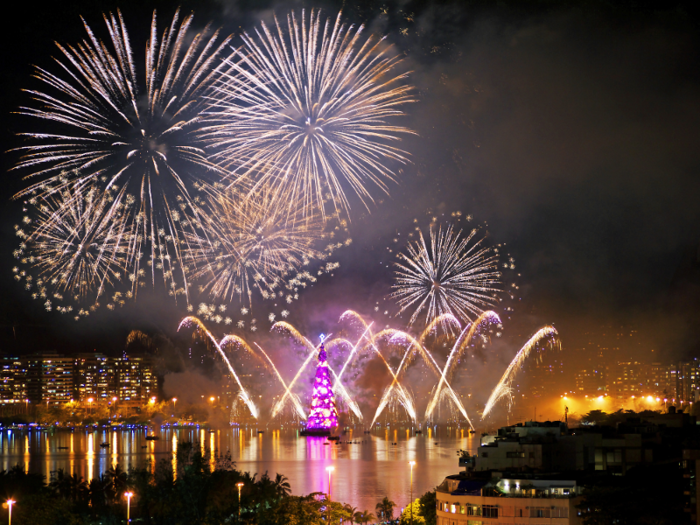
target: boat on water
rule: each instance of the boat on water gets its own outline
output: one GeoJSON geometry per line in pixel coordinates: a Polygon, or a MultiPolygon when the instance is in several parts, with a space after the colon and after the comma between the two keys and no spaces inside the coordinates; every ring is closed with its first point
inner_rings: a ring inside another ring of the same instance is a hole
{"type": "Polygon", "coordinates": [[[147,435],[145,439],[149,441],[152,440],[159,440],[160,438],[159,436],[151,435],[148,436],[147,435]]]}
{"type": "Polygon", "coordinates": [[[300,436],[319,437],[330,437],[331,433],[330,429],[316,428],[312,429],[305,429],[300,432],[300,436]]]}

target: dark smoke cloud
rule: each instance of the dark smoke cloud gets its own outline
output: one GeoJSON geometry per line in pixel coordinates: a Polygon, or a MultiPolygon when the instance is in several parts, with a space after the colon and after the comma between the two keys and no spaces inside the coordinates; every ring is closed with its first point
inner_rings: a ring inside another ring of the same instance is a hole
{"type": "MultiPolygon", "coordinates": [[[[388,37],[405,56],[420,101],[407,109],[418,136],[404,142],[415,163],[402,169],[399,183],[367,213],[357,206],[351,227],[354,244],[339,252],[341,269],[304,292],[289,318],[308,338],[336,330],[338,316],[349,307],[374,316],[374,304],[383,302],[389,290],[385,268],[389,238],[429,208],[437,213],[460,210],[488,223],[490,240],[507,243],[522,274],[522,300],[505,328],[506,338],[468,362],[472,373],[461,382],[462,388],[488,394],[514,353],[543,323],[554,323],[562,335],[565,350],[580,347],[584,332],[606,326],[634,326],[643,332],[643,345],[629,350],[630,355],[669,360],[697,352],[700,286],[697,247],[699,241],[700,95],[698,29],[672,16],[649,16],[629,11],[616,14],[576,6],[537,12],[510,6],[474,9],[459,3],[414,4],[390,2],[388,16],[362,4],[347,6],[345,15],[388,37]]],[[[20,213],[14,205],[3,210],[3,284],[3,341],[15,352],[39,346],[37,337],[63,351],[110,348],[117,353],[132,327],[172,334],[184,310],[163,299],[162,293],[140,292],[139,301],[119,312],[98,314],[77,324],[42,312],[10,281],[12,228],[20,213]]],[[[196,20],[201,21],[210,13],[229,31],[251,30],[261,18],[270,23],[272,15],[300,5],[294,2],[252,6],[247,3],[221,1],[198,8],[196,20]]],[[[199,397],[215,386],[207,376],[187,370],[186,362],[178,373],[165,376],[166,395],[199,397]]],[[[390,382],[385,368],[372,358],[355,384],[369,410],[390,382]]],[[[299,351],[290,352],[290,343],[267,338],[261,329],[254,337],[270,352],[285,377],[291,377],[301,362],[299,351]]],[[[27,85],[28,67],[6,69],[4,83],[14,92],[27,85]]],[[[408,372],[416,397],[435,383],[415,365],[408,372]]],[[[23,39],[34,50],[20,61],[47,64],[48,52],[23,39]]],[[[16,109],[21,99],[10,98],[4,114],[16,109]]],[[[377,325],[404,326],[378,315],[377,325]]],[[[77,14],[69,27],[81,38],[77,14]]],[[[50,37],[73,43],[70,33],[50,37]]],[[[334,15],[340,4],[327,3],[329,13],[334,15]]],[[[96,26],[100,16],[89,17],[96,26]]]]}

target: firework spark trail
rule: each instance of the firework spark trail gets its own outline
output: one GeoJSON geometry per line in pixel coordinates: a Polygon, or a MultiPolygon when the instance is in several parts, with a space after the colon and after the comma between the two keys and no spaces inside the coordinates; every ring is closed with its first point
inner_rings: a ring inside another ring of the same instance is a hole
{"type": "Polygon", "coordinates": [[[474,336],[481,327],[487,323],[494,324],[500,324],[501,320],[497,314],[491,311],[486,311],[479,316],[476,320],[465,328],[457,339],[449,355],[441,375],[439,382],[427,407],[425,417],[429,420],[438,403],[443,387],[452,376],[456,365],[465,348],[472,340],[474,336]]]}
{"type": "Polygon", "coordinates": [[[384,338],[388,338],[390,344],[402,344],[406,345],[406,358],[403,368],[397,371],[397,376],[401,376],[406,370],[411,363],[416,354],[420,354],[424,362],[436,375],[440,375],[439,367],[432,357],[418,340],[407,332],[395,329],[385,329],[375,335],[374,341],[384,338]],[[410,351],[415,348],[417,352],[410,351]]]}
{"type": "MultiPolygon", "coordinates": [[[[398,397],[415,422],[417,418],[414,406],[407,392],[400,382],[397,375],[391,368],[376,347],[373,341],[371,343],[376,351],[384,361],[392,375],[393,379],[391,384],[385,391],[381,399],[372,422],[372,426],[384,409],[388,404],[395,388],[399,390],[398,397]]],[[[423,346],[425,339],[439,326],[444,326],[451,323],[459,329],[461,328],[459,321],[451,314],[442,314],[437,317],[425,328],[416,342],[416,344],[423,346]]],[[[410,356],[410,347],[404,354],[400,363],[397,369],[398,374],[402,373],[410,363],[410,359],[406,359],[410,356]]],[[[352,313],[364,323],[364,321],[359,315],[351,311],[345,313],[352,313]]]]}
{"type": "MultiPolygon", "coordinates": [[[[373,426],[376,421],[389,402],[394,390],[398,390],[398,398],[404,400],[402,404],[406,409],[413,421],[417,422],[417,415],[413,403],[410,399],[406,391],[399,381],[396,373],[391,368],[374,344],[372,342],[372,345],[385,364],[392,375],[393,379],[391,385],[385,389],[370,426],[373,426]]],[[[409,353],[407,349],[397,370],[401,370],[409,353]]]]}
{"type": "Polygon", "coordinates": [[[340,396],[348,405],[353,412],[359,418],[357,419],[363,420],[363,415],[360,409],[358,404],[354,401],[341,381],[339,375],[338,376],[329,364],[328,368],[333,375],[334,379],[334,391],[338,392],[340,396]]]}
{"type": "Polygon", "coordinates": [[[340,13],[334,23],[313,9],[308,18],[304,10],[298,20],[294,12],[287,16],[286,26],[275,17],[274,27],[268,28],[263,22],[254,35],[242,34],[243,45],[226,59],[225,80],[217,85],[218,94],[213,113],[216,122],[208,137],[220,152],[218,159],[231,171],[233,177],[258,177],[258,182],[275,184],[281,200],[288,203],[300,201],[306,206],[323,209],[324,195],[328,192],[333,208],[348,212],[350,205],[342,185],[347,183],[365,206],[374,201],[366,185],[370,183],[386,193],[388,189],[385,181],[394,181],[397,175],[389,168],[388,163],[407,163],[407,153],[391,144],[413,131],[389,122],[403,114],[398,106],[415,101],[411,94],[412,88],[405,84],[406,73],[394,73],[403,61],[379,40],[362,37],[363,27],[355,29],[342,23],[340,13]]]}
{"type": "MultiPolygon", "coordinates": [[[[364,348],[368,347],[372,348],[386,366],[392,377],[392,383],[385,392],[380,403],[379,407],[371,424],[372,426],[381,412],[388,402],[388,400],[394,389],[398,389],[398,399],[409,415],[415,422],[417,419],[414,404],[405,388],[400,383],[396,374],[374,343],[375,336],[371,333],[371,327],[374,323],[367,324],[361,316],[356,312],[351,310],[347,310],[339,317],[339,322],[349,319],[359,321],[360,325],[365,329],[354,348],[350,355],[346,361],[343,370],[350,362],[356,349],[364,338],[368,341],[364,348]],[[369,331],[369,337],[366,336],[369,331]]],[[[404,355],[404,361],[408,353],[408,351],[404,355]]]]}
{"type": "Polygon", "coordinates": [[[94,190],[84,193],[77,191],[75,185],[69,185],[61,191],[40,199],[32,199],[36,212],[36,217],[24,216],[25,225],[38,225],[29,234],[16,225],[16,235],[22,239],[21,247],[13,253],[16,259],[37,271],[37,284],[41,297],[60,301],[66,294],[70,300],[85,299],[91,291],[95,291],[95,301],[126,274],[126,254],[131,231],[124,209],[112,210],[111,194],[100,195],[94,190]]]}
{"type": "Polygon", "coordinates": [[[400,309],[399,314],[409,308],[415,308],[409,322],[411,326],[425,309],[426,325],[442,314],[450,313],[464,320],[470,320],[473,315],[480,315],[484,310],[498,303],[497,294],[501,292],[500,281],[501,274],[498,270],[499,256],[488,247],[482,246],[483,238],[475,242],[471,242],[479,230],[475,229],[463,238],[461,230],[456,233],[452,224],[444,230],[441,225],[437,231],[431,224],[429,247],[421,231],[418,240],[407,245],[407,254],[398,253],[399,261],[395,263],[395,282],[391,296],[396,299],[400,309]]]}
{"type": "Polygon", "coordinates": [[[19,113],[57,127],[55,132],[21,133],[34,143],[17,149],[23,156],[13,169],[30,172],[25,178],[41,179],[18,193],[16,197],[50,196],[72,185],[82,194],[95,190],[102,193],[117,189],[112,208],[128,207],[132,233],[126,258],[130,267],[133,293],[142,285],[144,251],[154,284],[158,270],[171,294],[188,293],[185,277],[178,283],[172,274],[180,258],[181,232],[185,227],[181,218],[184,211],[195,217],[199,214],[194,192],[203,174],[222,176],[223,172],[208,159],[199,136],[209,93],[217,76],[215,61],[228,44],[230,37],[219,39],[219,32],[207,28],[190,39],[191,14],[179,22],[179,11],[159,41],[155,11],[152,18],[150,38],[146,45],[146,73],[144,86],[139,86],[130,39],[121,12],[103,16],[110,36],[107,42],[100,41],[84,20],[87,38],[75,46],[57,44],[62,58],[55,59],[65,78],[38,67],[34,75],[44,90],[28,90],[37,105],[21,107],[19,113]]]}
{"type": "Polygon", "coordinates": [[[512,391],[510,386],[517,371],[523,364],[525,360],[533,349],[542,341],[548,340],[551,345],[558,345],[558,333],[554,327],[550,326],[545,326],[535,333],[516,355],[506,370],[501,379],[491,394],[487,402],[482,416],[482,420],[489,414],[497,402],[502,398],[511,394],[512,391]]]}
{"type": "Polygon", "coordinates": [[[406,370],[410,361],[411,348],[415,347],[419,350],[425,362],[436,375],[440,377],[445,387],[448,391],[451,399],[470,425],[473,426],[467,413],[462,403],[450,384],[446,379],[443,372],[439,367],[437,363],[430,353],[413,337],[408,333],[397,330],[385,330],[381,333],[392,333],[390,341],[403,339],[409,343],[405,356],[408,356],[408,359],[404,360],[402,369],[397,370],[397,376],[400,376],[401,372],[406,370]]]}
{"type": "MultiPolygon", "coordinates": [[[[289,385],[289,391],[293,387],[301,373],[304,371],[312,359],[316,356],[319,347],[314,346],[291,325],[283,321],[273,324],[271,330],[278,329],[286,329],[291,334],[293,338],[300,342],[310,350],[309,355],[289,385]]],[[[347,404],[361,421],[363,416],[356,402],[352,399],[347,390],[336,373],[329,365],[328,367],[335,379],[334,384],[340,397],[347,404]]],[[[273,408],[273,417],[280,411],[287,396],[286,392],[273,408]]],[[[334,343],[334,340],[327,343],[328,348],[334,343]]]]}
{"type": "Polygon", "coordinates": [[[285,395],[291,398],[295,408],[298,414],[302,420],[306,420],[308,416],[305,412],[301,404],[298,396],[292,393],[282,377],[274,364],[265,351],[256,342],[255,345],[262,353],[265,357],[275,373],[279,381],[285,390],[285,395]]]}
{"type": "Polygon", "coordinates": [[[457,318],[451,313],[443,313],[434,318],[425,328],[418,339],[418,341],[423,345],[427,337],[437,330],[438,327],[448,327],[453,326],[459,331],[461,331],[461,324],[457,318]]]}
{"type": "Polygon", "coordinates": [[[292,337],[295,340],[303,346],[311,349],[306,359],[290,383],[287,390],[280,400],[274,405],[270,416],[273,418],[281,411],[288,396],[288,392],[290,392],[303,372],[315,357],[319,347],[315,347],[290,324],[283,321],[278,321],[271,327],[271,331],[276,330],[280,332],[287,331],[292,337]]]}
{"type": "MultiPolygon", "coordinates": [[[[368,332],[371,334],[371,327],[374,323],[370,323],[357,341],[355,345],[350,344],[352,347],[350,354],[347,358],[340,372],[337,377],[337,381],[339,381],[346,369],[351,360],[358,348],[361,342],[365,339],[368,332]]],[[[371,342],[371,338],[367,340],[371,342]]],[[[335,383],[333,387],[335,390],[335,383]]]]}
{"type": "Polygon", "coordinates": [[[238,336],[234,334],[228,334],[218,343],[222,349],[229,345],[243,348],[250,355],[254,358],[269,370],[268,363],[255,352],[245,340],[238,336]]]}
{"type": "Polygon", "coordinates": [[[239,378],[225,353],[220,346],[212,334],[206,328],[200,320],[192,316],[188,316],[183,319],[178,327],[178,332],[184,326],[193,326],[207,337],[215,347],[225,362],[232,376],[238,385],[240,390],[240,396],[249,409],[254,418],[258,419],[259,415],[259,411],[243,386],[239,378]]]}
{"type": "MultiPolygon", "coordinates": [[[[253,192],[247,191],[248,184],[239,184],[223,190],[211,187],[204,187],[207,198],[198,222],[202,233],[194,230],[186,235],[187,245],[183,250],[183,255],[188,264],[189,280],[203,282],[200,288],[216,298],[231,300],[237,295],[239,300],[245,295],[251,305],[253,289],[257,289],[264,298],[276,295],[278,288],[298,288],[296,281],[304,281],[304,275],[297,272],[314,260],[325,261],[337,247],[346,243],[330,243],[321,249],[320,244],[329,239],[330,216],[325,220],[318,214],[310,214],[298,203],[287,203],[283,206],[277,201],[270,185],[261,185],[253,192]],[[293,275],[298,275],[292,286],[288,281],[294,281],[293,275]]],[[[308,274],[310,282],[317,280],[308,274]]]]}

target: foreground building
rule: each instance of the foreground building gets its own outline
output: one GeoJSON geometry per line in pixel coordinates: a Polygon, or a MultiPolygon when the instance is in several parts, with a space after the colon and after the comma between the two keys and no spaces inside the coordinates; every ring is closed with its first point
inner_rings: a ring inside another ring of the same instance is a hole
{"type": "Polygon", "coordinates": [[[580,502],[579,488],[575,480],[568,476],[514,474],[494,472],[491,480],[478,479],[459,475],[448,476],[436,490],[437,510],[437,525],[516,525],[525,524],[542,525],[546,524],[567,525],[579,525],[583,523],[576,507],[580,502]]]}

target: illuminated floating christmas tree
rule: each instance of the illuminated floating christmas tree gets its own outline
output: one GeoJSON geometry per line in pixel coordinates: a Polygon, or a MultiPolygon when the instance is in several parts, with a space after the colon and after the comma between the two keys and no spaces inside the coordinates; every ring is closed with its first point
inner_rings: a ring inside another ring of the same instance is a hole
{"type": "Polygon", "coordinates": [[[300,435],[323,436],[328,436],[331,432],[331,428],[337,427],[338,423],[337,411],[333,394],[332,384],[327,361],[327,356],[323,342],[324,337],[322,334],[317,368],[313,388],[311,408],[305,431],[300,435]]]}

